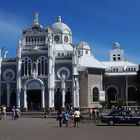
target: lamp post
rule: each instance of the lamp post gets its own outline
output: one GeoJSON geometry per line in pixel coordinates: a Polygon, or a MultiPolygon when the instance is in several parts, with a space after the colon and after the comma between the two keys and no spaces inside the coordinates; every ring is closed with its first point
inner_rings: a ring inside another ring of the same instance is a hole
{"type": "Polygon", "coordinates": [[[124,66],[125,78],[125,94],[126,106],[128,106],[128,83],[127,70],[127,60],[124,66]]]}
{"type": "Polygon", "coordinates": [[[126,106],[128,106],[128,78],[126,73],[125,80],[125,90],[126,102],[126,106]]]}

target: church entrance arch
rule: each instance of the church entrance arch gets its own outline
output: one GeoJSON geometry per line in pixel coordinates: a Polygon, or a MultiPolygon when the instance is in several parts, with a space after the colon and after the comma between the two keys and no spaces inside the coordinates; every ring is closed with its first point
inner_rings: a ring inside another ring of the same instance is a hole
{"type": "Polygon", "coordinates": [[[25,85],[24,88],[24,108],[27,110],[38,110],[38,111],[45,108],[45,101],[44,90],[44,86],[42,81],[38,79],[30,79],[32,80],[28,80],[25,85]]]}
{"type": "Polygon", "coordinates": [[[39,89],[33,90],[35,89],[31,90],[29,90],[31,89],[27,90],[27,104],[28,110],[41,110],[41,90],[39,89]]]}
{"type": "Polygon", "coordinates": [[[10,101],[11,107],[11,109],[14,105],[16,108],[16,102],[17,98],[16,97],[16,93],[15,89],[13,89],[11,94],[10,99],[11,103],[10,101]]]}
{"type": "Polygon", "coordinates": [[[55,93],[55,109],[58,110],[62,107],[62,95],[60,89],[58,88],[55,93]]]}
{"type": "Polygon", "coordinates": [[[71,97],[71,93],[69,89],[66,93],[65,98],[65,103],[66,105],[70,105],[72,102],[71,97]]]}
{"type": "Polygon", "coordinates": [[[113,105],[114,105],[117,99],[117,89],[114,87],[109,87],[107,90],[107,98],[109,106],[109,108],[113,105]]]}

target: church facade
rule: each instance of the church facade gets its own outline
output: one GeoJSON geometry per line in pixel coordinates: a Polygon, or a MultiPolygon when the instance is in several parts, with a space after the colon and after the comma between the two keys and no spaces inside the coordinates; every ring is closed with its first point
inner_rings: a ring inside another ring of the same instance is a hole
{"type": "Polygon", "coordinates": [[[0,105],[6,105],[9,110],[12,106],[16,106],[16,107],[26,111],[29,110],[43,110],[48,107],[58,109],[61,107],[66,107],[67,105],[71,105],[76,108],[76,107],[87,108],[100,107],[100,101],[108,100],[111,102],[115,102],[118,97],[122,97],[128,101],[130,97],[128,95],[137,90],[137,85],[135,81],[135,77],[137,74],[138,69],[138,65],[125,61],[124,58],[123,50],[121,50],[118,42],[113,45],[113,50],[110,51],[110,61],[106,62],[101,62],[96,59],[92,53],[90,46],[86,42],[82,42],[78,44],[74,44],[72,41],[72,31],[66,24],[61,22],[61,17],[59,16],[56,22],[48,27],[44,27],[39,24],[38,13],[36,13],[34,19],[33,23],[31,27],[23,30],[21,38],[18,44],[16,56],[15,58],[6,58],[6,51],[1,53],[0,60],[0,91],[1,89],[0,98],[0,105]]]}

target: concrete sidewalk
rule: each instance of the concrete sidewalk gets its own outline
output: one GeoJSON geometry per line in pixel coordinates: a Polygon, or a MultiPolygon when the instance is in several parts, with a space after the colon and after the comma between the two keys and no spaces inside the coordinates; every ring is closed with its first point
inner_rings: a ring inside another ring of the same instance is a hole
{"type": "Polygon", "coordinates": [[[0,120],[0,140],[54,140],[58,139],[65,140],[104,140],[127,140],[138,139],[140,127],[134,126],[112,126],[102,125],[102,124],[97,126],[95,123],[80,123],[80,127],[78,128],[73,127],[73,125],[67,127],[63,126],[61,129],[58,125],[58,121],[55,120],[57,119],[52,119],[32,118],[19,118],[21,119],[15,121],[8,117],[6,120],[0,120]]]}

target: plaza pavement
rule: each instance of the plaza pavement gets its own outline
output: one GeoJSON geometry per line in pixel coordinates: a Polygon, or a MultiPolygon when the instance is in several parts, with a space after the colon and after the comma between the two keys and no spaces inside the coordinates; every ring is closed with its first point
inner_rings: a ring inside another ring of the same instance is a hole
{"type": "Polygon", "coordinates": [[[19,118],[21,119],[14,121],[9,118],[9,117],[5,119],[7,120],[0,120],[0,140],[138,140],[140,136],[140,127],[134,125],[120,126],[109,126],[98,123],[91,123],[93,122],[87,123],[80,123],[80,127],[75,129],[72,125],[67,128],[63,125],[63,127],[62,128],[58,127],[58,122],[54,119],[33,118],[19,118]]]}

